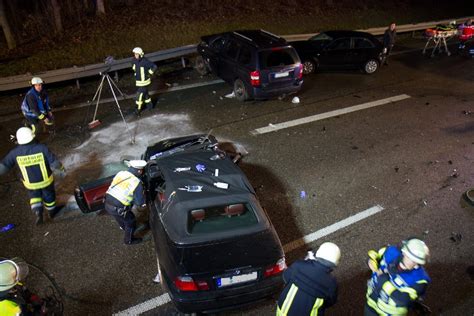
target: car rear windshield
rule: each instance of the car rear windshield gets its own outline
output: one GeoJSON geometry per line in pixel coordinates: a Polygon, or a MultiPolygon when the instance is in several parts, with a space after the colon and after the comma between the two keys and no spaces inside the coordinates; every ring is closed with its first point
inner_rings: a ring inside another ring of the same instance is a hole
{"type": "Polygon", "coordinates": [[[262,69],[275,67],[282,66],[286,66],[295,64],[300,61],[295,51],[292,47],[287,47],[285,48],[273,48],[269,50],[260,51],[259,54],[260,68],[262,69]]]}
{"type": "Polygon", "coordinates": [[[188,232],[191,234],[205,234],[225,231],[252,226],[258,223],[255,213],[250,205],[246,203],[241,203],[239,204],[223,205],[191,210],[188,214],[188,232]]]}

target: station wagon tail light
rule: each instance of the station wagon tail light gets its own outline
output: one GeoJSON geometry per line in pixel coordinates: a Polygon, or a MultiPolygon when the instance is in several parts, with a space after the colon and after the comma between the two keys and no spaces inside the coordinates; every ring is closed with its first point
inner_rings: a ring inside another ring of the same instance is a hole
{"type": "Polygon", "coordinates": [[[257,70],[250,73],[251,85],[254,86],[259,86],[260,84],[260,72],[257,70]]]}
{"type": "Polygon", "coordinates": [[[184,291],[194,291],[209,290],[209,286],[207,282],[202,280],[194,281],[192,277],[184,276],[177,276],[174,281],[175,285],[179,290],[184,291]]]}
{"type": "Polygon", "coordinates": [[[277,275],[283,272],[287,267],[285,260],[285,258],[280,258],[275,265],[270,266],[265,269],[264,273],[264,277],[268,277],[272,276],[277,275]]]}
{"type": "Polygon", "coordinates": [[[302,79],[303,77],[303,65],[301,64],[299,64],[297,75],[297,76],[298,79],[302,79]]]}

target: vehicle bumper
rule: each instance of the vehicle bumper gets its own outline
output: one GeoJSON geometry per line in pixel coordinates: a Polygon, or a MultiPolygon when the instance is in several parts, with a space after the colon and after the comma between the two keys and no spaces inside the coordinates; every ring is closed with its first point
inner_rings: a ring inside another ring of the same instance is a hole
{"type": "Polygon", "coordinates": [[[173,303],[180,312],[185,313],[201,312],[204,313],[213,313],[236,308],[244,306],[266,298],[281,290],[283,283],[281,275],[264,280],[258,283],[236,288],[222,289],[221,290],[181,293],[176,292],[171,285],[169,293],[173,303]]]}
{"type": "Polygon", "coordinates": [[[254,87],[252,90],[252,94],[253,98],[257,100],[266,99],[279,96],[286,94],[291,94],[296,93],[301,89],[303,82],[303,80],[299,81],[287,86],[270,89],[261,87],[254,87]]]}

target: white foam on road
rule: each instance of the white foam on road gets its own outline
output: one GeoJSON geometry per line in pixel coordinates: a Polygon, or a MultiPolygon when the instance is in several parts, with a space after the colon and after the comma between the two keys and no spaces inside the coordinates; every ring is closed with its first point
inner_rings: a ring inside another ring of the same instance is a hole
{"type": "MultiPolygon", "coordinates": [[[[324,228],[293,241],[284,245],[283,248],[285,252],[290,252],[308,243],[310,243],[337,231],[360,221],[378,213],[385,209],[381,206],[377,205],[358,213],[324,228]]],[[[143,313],[159,307],[171,301],[171,299],[168,293],[164,293],[164,294],[146,301],[142,303],[115,314],[113,314],[119,316],[132,315],[139,315],[143,313]]]]}
{"type": "Polygon", "coordinates": [[[336,110],[320,114],[310,116],[285,122],[274,124],[270,124],[264,127],[255,129],[251,134],[255,135],[268,133],[304,124],[321,120],[357,111],[374,107],[386,104],[403,100],[410,98],[410,96],[405,94],[394,96],[387,98],[379,100],[369,102],[357,105],[336,110]]]}

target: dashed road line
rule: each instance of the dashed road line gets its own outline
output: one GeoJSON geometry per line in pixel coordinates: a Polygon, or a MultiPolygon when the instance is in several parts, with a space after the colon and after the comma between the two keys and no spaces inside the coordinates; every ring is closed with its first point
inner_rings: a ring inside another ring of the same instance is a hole
{"type": "MultiPolygon", "coordinates": [[[[346,227],[365,219],[384,210],[383,206],[377,205],[372,207],[326,227],[284,245],[283,248],[285,252],[290,252],[309,243],[313,242],[319,239],[346,227]]],[[[146,301],[135,306],[133,306],[123,311],[113,314],[114,316],[137,315],[141,314],[159,307],[171,301],[171,299],[168,293],[164,293],[164,294],[146,301]]]]}
{"type": "Polygon", "coordinates": [[[410,96],[406,94],[403,94],[379,100],[369,102],[357,105],[336,110],[328,112],[293,120],[275,124],[270,124],[267,126],[253,130],[251,134],[255,135],[268,133],[292,127],[333,117],[337,116],[382,105],[403,100],[410,98],[410,96]]]}

